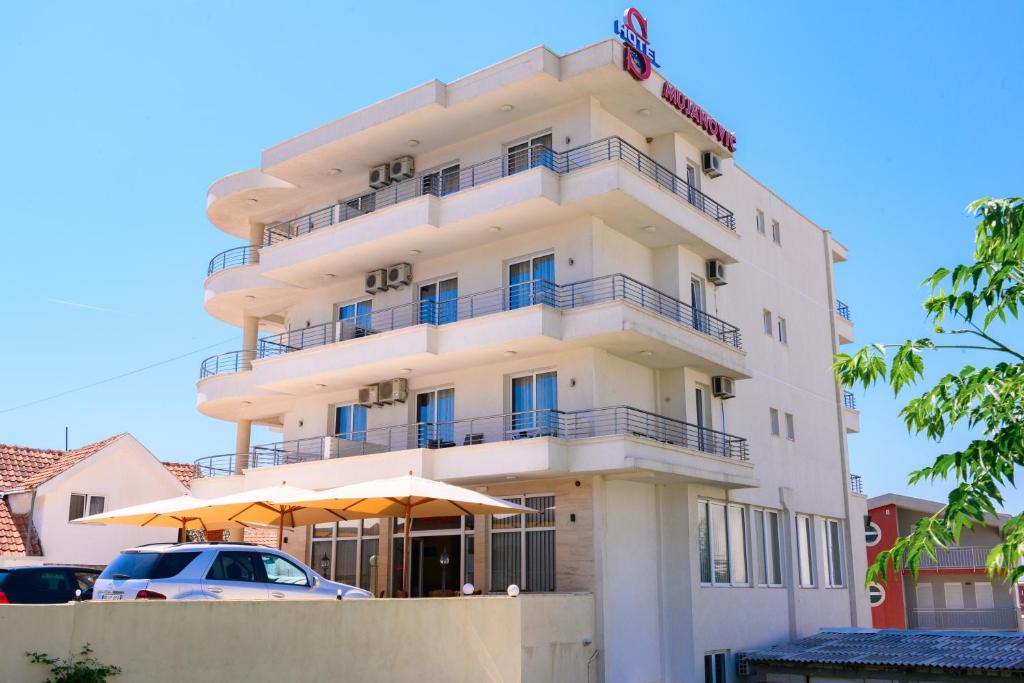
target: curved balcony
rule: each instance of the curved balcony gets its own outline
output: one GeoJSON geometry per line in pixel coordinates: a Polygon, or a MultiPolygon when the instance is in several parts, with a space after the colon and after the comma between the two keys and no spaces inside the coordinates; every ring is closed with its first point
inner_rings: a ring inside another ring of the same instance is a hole
{"type": "Polygon", "coordinates": [[[539,146],[500,156],[461,169],[458,173],[442,178],[432,175],[421,175],[392,184],[382,189],[352,197],[290,220],[269,225],[266,230],[266,245],[271,245],[329,227],[354,218],[425,195],[446,196],[469,189],[534,168],[542,167],[562,176],[606,161],[616,161],[684,201],[713,221],[735,232],[735,218],[732,212],[620,137],[609,137],[562,152],[539,146]]]}
{"type": "Polygon", "coordinates": [[[201,366],[200,379],[213,375],[251,369],[252,360],[268,358],[420,325],[439,326],[524,308],[539,304],[558,310],[573,310],[606,302],[623,301],[682,326],[703,338],[708,338],[737,350],[742,348],[741,333],[735,326],[623,274],[616,274],[560,285],[543,280],[527,281],[445,301],[418,301],[345,319],[330,321],[260,339],[255,353],[242,351],[219,355],[205,360],[201,366]]]}
{"type": "Polygon", "coordinates": [[[218,272],[231,268],[257,263],[259,259],[259,247],[251,245],[245,245],[223,251],[212,258],[209,263],[207,275],[208,277],[218,272]]]}
{"type": "MultiPolygon", "coordinates": [[[[573,411],[539,410],[462,419],[449,422],[424,422],[389,426],[333,436],[315,437],[254,447],[248,455],[248,469],[418,449],[434,450],[545,438],[572,440],[614,436],[627,436],[689,450],[732,461],[746,462],[749,458],[748,441],[743,438],[627,406],[615,406],[573,411]]],[[[207,456],[194,461],[197,474],[205,477],[230,475],[234,473],[236,454],[207,456]]]]}

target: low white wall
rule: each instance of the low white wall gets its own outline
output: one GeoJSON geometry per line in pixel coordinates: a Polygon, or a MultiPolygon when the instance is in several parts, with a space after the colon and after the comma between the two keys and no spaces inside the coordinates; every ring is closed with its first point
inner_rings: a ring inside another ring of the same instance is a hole
{"type": "Polygon", "coordinates": [[[0,609],[0,680],[26,682],[47,680],[47,666],[31,664],[24,652],[33,651],[64,658],[88,643],[101,663],[122,667],[118,682],[351,680],[360,681],[538,682],[585,681],[594,646],[583,642],[593,638],[594,601],[587,593],[503,597],[481,597],[450,599],[280,602],[90,602],[62,605],[9,605],[0,609]]]}

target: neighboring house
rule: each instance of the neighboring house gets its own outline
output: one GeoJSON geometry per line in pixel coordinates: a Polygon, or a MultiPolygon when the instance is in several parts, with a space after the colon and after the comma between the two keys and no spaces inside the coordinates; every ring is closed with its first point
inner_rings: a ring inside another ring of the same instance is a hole
{"type": "MultiPolygon", "coordinates": [[[[990,581],[985,569],[987,555],[1000,539],[999,527],[1009,517],[1002,515],[998,518],[988,516],[988,525],[962,531],[960,545],[937,551],[935,559],[923,555],[916,581],[908,568],[902,567],[890,575],[886,584],[871,584],[868,592],[872,610],[872,625],[877,628],[906,629],[955,629],[1018,630],[1018,613],[1014,588],[997,578],[990,581]]],[[[896,538],[909,532],[917,521],[942,509],[941,503],[895,494],[885,494],[868,500],[868,518],[865,528],[868,563],[873,562],[878,553],[891,547],[896,538]]]]}
{"type": "Polygon", "coordinates": [[[13,445],[0,445],[0,566],[19,564],[60,564],[105,565],[123,548],[142,543],[175,540],[176,530],[111,525],[107,526],[84,524],[74,521],[84,516],[148,501],[181,495],[186,492],[192,467],[175,463],[163,464],[130,434],[122,434],[70,451],[42,449],[13,445]]]}
{"type": "MultiPolygon", "coordinates": [[[[432,81],[266,149],[257,167],[216,180],[207,194],[207,217],[219,230],[245,242],[211,259],[205,281],[205,310],[241,331],[239,349],[201,362],[197,410],[236,427],[230,455],[203,457],[193,491],[200,498],[279,484],[321,488],[408,473],[477,488],[534,507],[539,515],[416,520],[406,550],[401,520],[365,520],[286,531],[284,548],[333,578],[394,595],[403,551],[409,553],[414,597],[472,584],[485,592],[583,591],[597,597],[596,666],[607,681],[723,681],[734,654],[814,633],[821,627],[870,624],[864,581],[864,500],[849,472],[846,435],[857,430],[857,410],[835,381],[832,356],[855,336],[849,309],[836,299],[835,271],[847,257],[845,246],[736,164],[732,134],[656,72],[632,74],[623,43],[611,39],[562,55],[537,47],[450,83],[432,81]],[[254,424],[281,432],[281,443],[251,445],[254,424]]],[[[676,49],[659,53],[683,79],[694,60],[676,49]]],[[[669,41],[669,26],[654,30],[669,41]]]]}

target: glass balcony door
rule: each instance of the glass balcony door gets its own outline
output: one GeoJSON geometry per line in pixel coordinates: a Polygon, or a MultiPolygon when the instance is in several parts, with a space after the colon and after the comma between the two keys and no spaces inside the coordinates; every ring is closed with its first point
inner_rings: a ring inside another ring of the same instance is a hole
{"type": "Polygon", "coordinates": [[[336,407],[335,420],[335,436],[351,441],[366,441],[367,411],[366,406],[350,405],[344,405],[336,407]]]}
{"type": "Polygon", "coordinates": [[[507,171],[509,175],[538,166],[552,167],[553,155],[551,148],[552,144],[552,135],[547,133],[517,144],[511,145],[507,148],[507,171]]]}
{"type": "Polygon", "coordinates": [[[419,323],[424,324],[431,324],[438,325],[453,322],[458,319],[458,284],[456,277],[419,285],[419,323]]]}
{"type": "Polygon", "coordinates": [[[555,435],[557,424],[552,411],[557,411],[557,373],[552,371],[511,378],[511,434],[512,438],[525,438],[555,435]]]}
{"type": "Polygon", "coordinates": [[[417,448],[439,448],[455,446],[454,433],[454,388],[448,388],[419,393],[416,400],[417,422],[417,448]]]}
{"type": "Polygon", "coordinates": [[[340,326],[339,341],[366,336],[372,332],[372,299],[368,299],[338,306],[338,318],[340,326]]]}
{"type": "Polygon", "coordinates": [[[510,310],[533,305],[537,303],[550,303],[553,285],[555,278],[554,254],[546,254],[513,262],[508,265],[508,306],[510,310]]]}

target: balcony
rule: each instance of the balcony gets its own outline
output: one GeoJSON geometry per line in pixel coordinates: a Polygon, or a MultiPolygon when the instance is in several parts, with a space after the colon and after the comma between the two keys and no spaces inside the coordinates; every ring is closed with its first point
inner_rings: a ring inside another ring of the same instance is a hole
{"type": "Polygon", "coordinates": [[[209,263],[207,277],[226,269],[257,263],[259,259],[259,252],[257,246],[246,245],[226,250],[212,258],[209,263]]]}
{"type": "Polygon", "coordinates": [[[849,482],[850,492],[852,493],[864,495],[862,476],[855,474],[849,474],[849,482]]]}
{"type": "Polygon", "coordinates": [[[915,608],[908,610],[909,621],[908,626],[913,629],[960,629],[983,630],[1017,630],[1017,621],[1016,608],[968,609],[915,608]]]}
{"type": "Polygon", "coordinates": [[[855,395],[850,390],[843,390],[842,395],[845,428],[848,433],[859,433],[860,429],[859,422],[860,414],[857,408],[855,395]]]}
{"type": "Polygon", "coordinates": [[[747,377],[739,328],[620,273],[563,285],[541,281],[529,281],[440,302],[421,301],[303,328],[260,339],[256,349],[236,351],[207,358],[201,363],[200,380],[252,370],[257,377],[240,385],[205,387],[200,409],[217,418],[236,419],[223,411],[207,410],[209,401],[239,403],[244,395],[249,404],[272,401],[272,394],[301,393],[311,382],[350,387],[389,376],[410,365],[425,372],[452,372],[465,363],[465,352],[476,354],[493,349],[496,358],[512,343],[525,355],[546,353],[572,346],[595,346],[654,367],[676,367],[687,365],[738,378],[747,377]],[[296,361],[278,367],[276,359],[294,356],[296,361]]]}
{"type": "Polygon", "coordinates": [[[835,302],[835,314],[837,334],[839,338],[840,344],[846,344],[853,343],[854,339],[854,329],[849,306],[843,302],[837,299],[835,302]]]}
{"type": "Polygon", "coordinates": [[[946,549],[936,549],[936,555],[935,559],[922,554],[920,558],[920,570],[928,570],[959,569],[974,570],[985,569],[988,554],[993,550],[993,546],[959,546],[946,549]]]}
{"type": "MultiPolygon", "coordinates": [[[[247,455],[248,471],[280,466],[333,461],[359,468],[360,476],[381,475],[386,463],[378,458],[384,453],[397,470],[406,471],[416,454],[433,459],[431,475],[449,480],[509,475],[544,476],[559,472],[631,470],[644,467],[696,481],[715,482],[733,487],[754,485],[746,439],[627,406],[618,406],[574,411],[540,410],[462,419],[444,423],[414,423],[375,428],[339,435],[302,439],[254,447],[247,455]],[[695,459],[679,458],[687,452],[695,459]]],[[[233,475],[236,454],[203,457],[195,462],[196,473],[206,478],[233,475]]]]}

